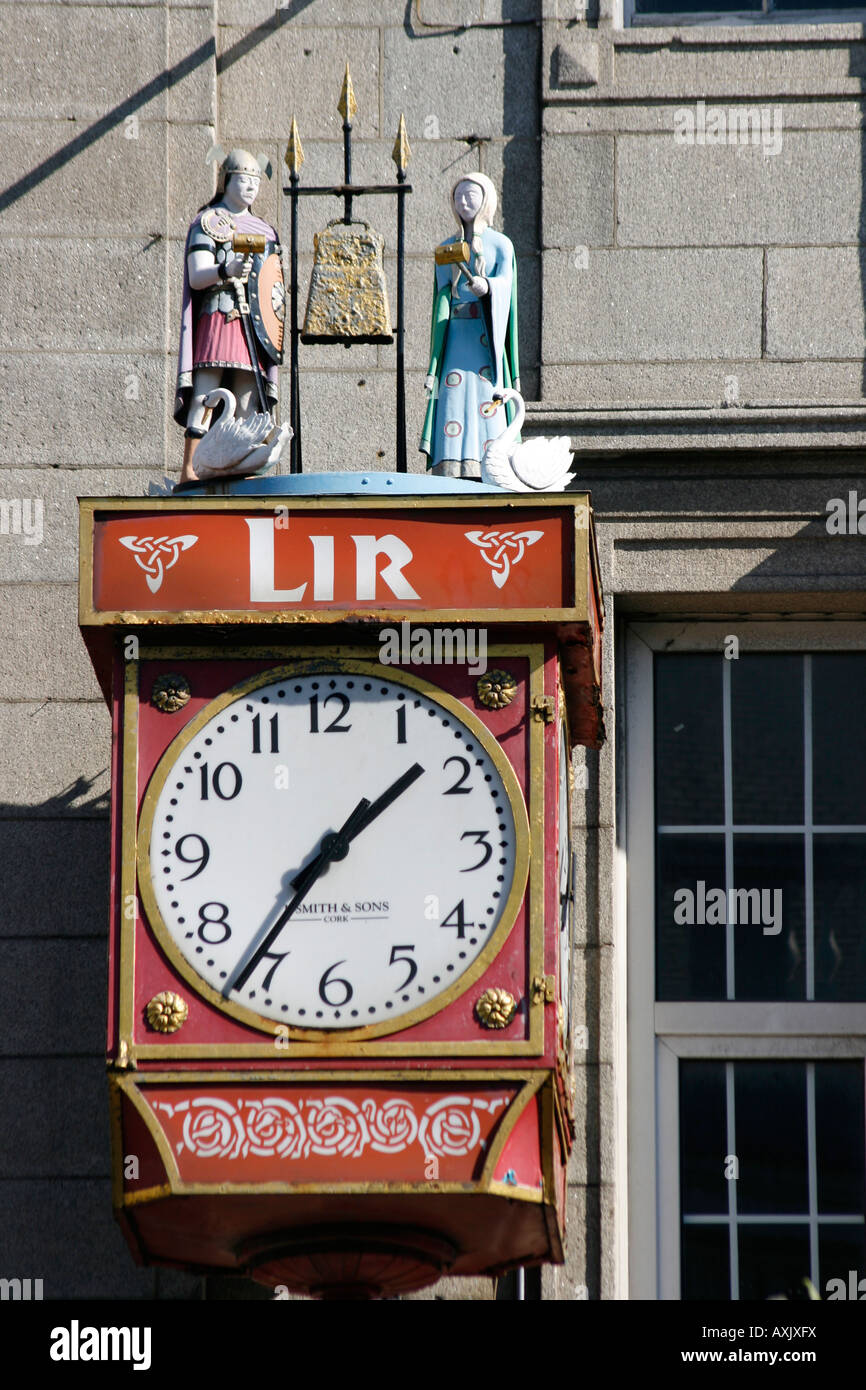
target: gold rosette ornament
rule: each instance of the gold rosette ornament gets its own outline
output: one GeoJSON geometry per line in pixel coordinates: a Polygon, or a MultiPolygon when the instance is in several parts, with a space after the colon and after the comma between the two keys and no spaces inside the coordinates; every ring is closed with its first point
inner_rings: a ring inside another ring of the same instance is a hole
{"type": "Polygon", "coordinates": [[[498,709],[506,707],[514,698],[517,691],[517,682],[515,677],[509,672],[502,670],[491,670],[479,679],[476,686],[478,698],[481,704],[490,709],[498,709]]]}
{"type": "Polygon", "coordinates": [[[517,1004],[512,994],[504,989],[488,988],[478,999],[475,1006],[475,1011],[479,1021],[484,1027],[492,1029],[502,1029],[510,1024],[516,1012],[517,1004]]]}
{"type": "Polygon", "coordinates": [[[177,673],[165,673],[157,678],[154,682],[151,694],[151,701],[156,708],[165,713],[176,712],[184,707],[190,699],[190,685],[184,676],[177,673]]]}
{"type": "Polygon", "coordinates": [[[164,991],[153,997],[146,1006],[146,1019],[151,1028],[160,1033],[169,1034],[178,1031],[188,1017],[188,1005],[180,995],[171,991],[164,991]]]}

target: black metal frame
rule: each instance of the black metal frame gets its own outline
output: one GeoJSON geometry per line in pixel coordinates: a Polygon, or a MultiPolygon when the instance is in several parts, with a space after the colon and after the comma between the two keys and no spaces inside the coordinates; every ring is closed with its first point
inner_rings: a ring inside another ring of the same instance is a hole
{"type": "MultiPolygon", "coordinates": [[[[298,199],[302,196],[342,196],[344,203],[343,223],[348,224],[352,222],[353,199],[358,196],[391,195],[397,197],[396,378],[396,472],[407,473],[405,389],[405,328],[404,305],[405,213],[405,196],[413,190],[406,180],[406,171],[398,167],[396,184],[370,185],[354,185],[351,178],[352,152],[352,122],[346,117],[343,122],[344,166],[344,181],[341,185],[300,187],[298,171],[290,171],[290,184],[282,190],[291,200],[290,231],[290,373],[291,389],[290,422],[294,433],[291,442],[290,473],[302,473],[302,439],[300,406],[298,349],[300,341],[298,318],[298,199]]],[[[343,339],[344,345],[351,346],[351,340],[343,339]]]]}

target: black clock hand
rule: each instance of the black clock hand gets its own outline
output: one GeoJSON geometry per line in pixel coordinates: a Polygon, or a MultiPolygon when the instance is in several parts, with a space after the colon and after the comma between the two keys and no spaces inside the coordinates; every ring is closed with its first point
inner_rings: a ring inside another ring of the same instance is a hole
{"type": "Polygon", "coordinates": [[[349,836],[350,841],[370,824],[412,784],[422,775],[425,769],[416,763],[407,772],[403,774],[379,797],[365,810],[349,836]]]}
{"type": "Polygon", "coordinates": [[[416,763],[372,803],[363,798],[338,832],[330,832],[323,837],[318,855],[291,883],[296,892],[241,972],[226,988],[226,992],[241,988],[253,972],[260,959],[265,956],[278,935],[326,866],[332,861],[346,857],[351,843],[358,834],[368,826],[423,774],[424,768],[416,763]]]}
{"type": "Polygon", "coordinates": [[[363,798],[354,809],[338,832],[330,832],[323,837],[318,854],[291,882],[296,891],[240,974],[227,985],[225,993],[241,988],[254,970],[260,959],[266,955],[282,928],[303,900],[327,865],[335,859],[346,857],[354,828],[370,806],[370,802],[363,798]]]}

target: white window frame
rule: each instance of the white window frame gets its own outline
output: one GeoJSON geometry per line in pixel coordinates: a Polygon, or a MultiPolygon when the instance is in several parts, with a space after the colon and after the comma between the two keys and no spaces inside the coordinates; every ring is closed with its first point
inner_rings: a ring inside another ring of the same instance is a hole
{"type": "MultiPolygon", "coordinates": [[[[655,651],[723,653],[726,636],[737,635],[741,654],[756,651],[789,652],[866,651],[866,624],[853,622],[707,622],[691,623],[631,622],[625,632],[625,802],[624,806],[627,867],[627,950],[629,1298],[672,1301],[680,1298],[680,1228],[678,1063],[680,1058],[731,1060],[803,1059],[811,1061],[854,1059],[866,1061],[866,1003],[655,1002],[655,875],[653,659],[655,651]]],[[[818,1230],[811,1222],[813,1249],[818,1230]]]]}

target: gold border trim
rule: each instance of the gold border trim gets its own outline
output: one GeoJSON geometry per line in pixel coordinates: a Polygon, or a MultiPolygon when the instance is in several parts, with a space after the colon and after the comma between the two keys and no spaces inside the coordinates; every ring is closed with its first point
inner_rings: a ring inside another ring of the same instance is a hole
{"type": "Polygon", "coordinates": [[[397,668],[341,656],[309,658],[254,674],[213,699],[183,728],[165,750],[150,779],[142,801],[137,840],[138,883],[147,921],[162,951],[176,971],[197,994],[225,1014],[243,1024],[287,1041],[324,1043],[365,1041],[402,1032],[442,1011],[472,987],[503,948],[515,924],[524,899],[530,864],[530,830],[522,789],[510,761],[483,722],[460,701],[426,679],[397,668]],[[318,673],[321,669],[374,677],[411,688],[450,712],[486,751],[502,780],[514,820],[516,849],[513,879],[496,928],[475,960],[453,983],[435,997],[393,1020],[345,1030],[330,1030],[289,1025],[266,1017],[247,1006],[229,999],[202,979],[182,954],[161,915],[153,888],[150,859],[152,827],[158,799],[189,742],[222,710],[256,690],[277,681],[318,673]]]}
{"type": "MultiPolygon", "coordinates": [[[[427,1056],[524,1057],[538,1055],[544,1051],[544,1009],[530,1006],[528,1038],[512,1040],[450,1040],[415,1042],[348,1042],[344,1039],[322,1043],[296,1041],[280,1051],[280,1062],[313,1057],[423,1057],[427,1056]]],[[[539,721],[529,720],[528,782],[533,816],[528,828],[530,845],[528,907],[529,953],[527,983],[542,970],[544,947],[543,897],[544,893],[544,727],[539,721]]],[[[131,948],[121,955],[121,1000],[128,994],[128,1009],[120,1015],[119,1051],[134,1067],[141,1061],[274,1059],[274,1042],[136,1044],[134,1033],[133,1000],[134,953],[131,948]]],[[[125,710],[123,735],[124,785],[121,843],[124,870],[137,863],[137,786],[138,696],[125,710]]],[[[148,660],[172,659],[229,661],[239,659],[282,660],[309,659],[309,648],[279,647],[264,653],[254,648],[226,650],[204,647],[141,647],[133,679],[138,690],[138,663],[148,660]]],[[[542,643],[493,644],[487,651],[492,658],[515,657],[529,661],[529,696],[544,692],[544,648],[542,643]]],[[[370,658],[368,649],[353,647],[317,649],[316,660],[370,658]]],[[[131,701],[132,672],[127,669],[127,690],[131,701]]],[[[389,674],[404,673],[400,666],[384,668],[389,674]]]]}
{"type": "MultiPolygon", "coordinates": [[[[551,1200],[547,1186],[544,1190],[492,1181],[492,1173],[517,1123],[530,1101],[552,1081],[550,1071],[501,1071],[495,1077],[475,1071],[438,1069],[407,1073],[390,1071],[313,1071],[290,1074],[272,1072],[170,1072],[139,1075],[109,1073],[114,1162],[112,1176],[114,1209],[122,1210],[172,1196],[265,1194],[298,1195],[357,1195],[454,1193],[464,1195],[492,1195],[546,1204],[551,1200]],[[459,1182],[424,1180],[416,1183],[371,1181],[362,1183],[294,1183],[271,1181],[263,1183],[188,1183],[183,1180],[168,1139],[144,1093],[147,1088],[168,1085],[192,1086],[211,1083],[226,1086],[265,1084],[280,1086],[329,1085],[340,1082],[388,1084],[395,1087],[426,1082],[449,1084],[472,1081],[483,1084],[523,1083],[497,1124],[494,1140],[478,1178],[459,1182]],[[147,1128],[162,1161],[169,1182],[130,1193],[124,1192],[121,1168],[123,1157],[121,1098],[126,1097],[147,1128]]],[[[545,1142],[543,1130],[538,1143],[545,1142]]]]}
{"type": "Polygon", "coordinates": [[[83,627],[193,624],[197,626],[244,624],[316,624],[364,620],[391,623],[405,620],[424,623],[475,622],[501,626],[510,623],[565,623],[588,622],[587,568],[580,561],[585,544],[588,548],[593,532],[589,493],[479,496],[309,497],[265,497],[79,498],[79,625],[83,627]],[[420,510],[499,510],[509,512],[564,509],[573,513],[573,526],[565,525],[565,540],[573,545],[573,592],[564,596],[572,602],[561,608],[504,609],[492,602],[489,608],[464,609],[396,608],[321,608],[292,611],[250,609],[224,610],[96,610],[94,603],[94,547],[97,519],[104,513],[138,513],[145,514],[211,512],[237,512],[263,514],[288,507],[290,511],[414,512],[420,510]]]}

